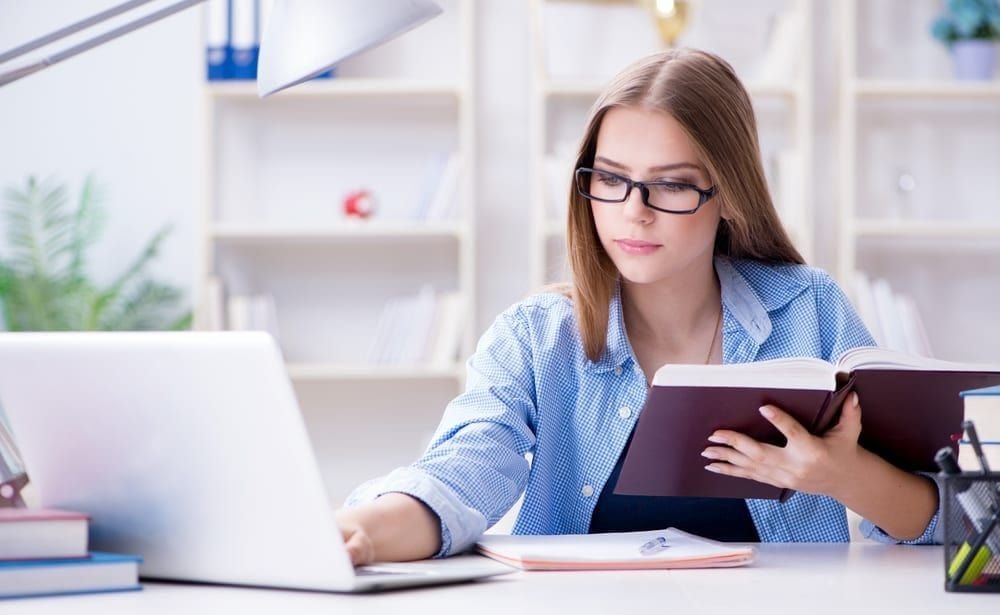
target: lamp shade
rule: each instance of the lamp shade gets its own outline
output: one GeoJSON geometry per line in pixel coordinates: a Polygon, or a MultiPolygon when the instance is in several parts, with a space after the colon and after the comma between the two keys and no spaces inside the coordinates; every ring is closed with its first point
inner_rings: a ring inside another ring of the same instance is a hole
{"type": "Polygon", "coordinates": [[[320,75],[342,61],[399,35],[442,13],[441,8],[432,0],[275,0],[261,44],[258,66],[258,93],[261,98],[320,75]]]}

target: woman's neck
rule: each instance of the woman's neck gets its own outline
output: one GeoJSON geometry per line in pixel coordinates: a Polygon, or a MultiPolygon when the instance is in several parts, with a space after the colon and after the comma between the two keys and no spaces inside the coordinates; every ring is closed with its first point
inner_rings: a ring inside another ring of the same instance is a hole
{"type": "Polygon", "coordinates": [[[689,354],[692,350],[691,345],[704,341],[705,335],[713,336],[718,325],[721,306],[721,290],[713,262],[709,260],[708,267],[693,268],[677,276],[651,284],[637,284],[622,281],[622,305],[624,324],[634,347],[640,339],[642,345],[658,349],[657,354],[676,355],[689,354]]]}

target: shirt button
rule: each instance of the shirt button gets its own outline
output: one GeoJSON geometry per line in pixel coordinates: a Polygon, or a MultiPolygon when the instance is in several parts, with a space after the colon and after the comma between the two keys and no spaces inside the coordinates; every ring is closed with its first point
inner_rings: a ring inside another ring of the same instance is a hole
{"type": "Polygon", "coordinates": [[[623,419],[628,419],[631,415],[631,411],[629,407],[623,406],[618,410],[619,416],[623,419]]]}
{"type": "Polygon", "coordinates": [[[584,485],[581,490],[581,495],[588,498],[592,496],[594,491],[593,487],[590,485],[584,485]]]}
{"type": "Polygon", "coordinates": [[[618,376],[622,375],[623,371],[622,366],[618,366],[614,368],[614,373],[617,377],[618,376]]]}

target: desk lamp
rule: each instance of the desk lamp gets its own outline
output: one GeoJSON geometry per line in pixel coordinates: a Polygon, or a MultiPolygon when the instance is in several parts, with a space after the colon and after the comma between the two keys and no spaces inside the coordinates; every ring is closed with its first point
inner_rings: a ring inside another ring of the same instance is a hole
{"type": "MultiPolygon", "coordinates": [[[[346,59],[389,40],[425,22],[441,13],[440,7],[431,0],[275,0],[269,22],[261,41],[258,77],[258,94],[263,97],[311,79],[346,59]]],[[[0,69],[0,87],[198,4],[207,0],[179,0],[167,6],[51,55],[10,70],[0,69]]],[[[129,0],[0,54],[0,67],[8,61],[156,0],[129,0]]]]}

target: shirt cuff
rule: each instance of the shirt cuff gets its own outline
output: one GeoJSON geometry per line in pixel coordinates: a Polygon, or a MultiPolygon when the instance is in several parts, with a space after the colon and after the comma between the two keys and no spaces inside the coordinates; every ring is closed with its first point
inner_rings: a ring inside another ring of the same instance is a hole
{"type": "Polygon", "coordinates": [[[466,505],[445,483],[425,472],[411,467],[403,467],[393,471],[387,476],[367,482],[358,487],[347,499],[344,506],[351,507],[365,502],[369,502],[386,493],[404,493],[421,501],[437,515],[441,524],[441,549],[432,557],[439,558],[461,552],[474,545],[486,530],[486,518],[478,511],[466,505]]]}

